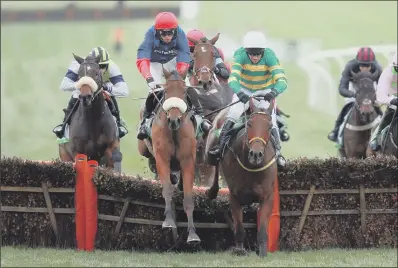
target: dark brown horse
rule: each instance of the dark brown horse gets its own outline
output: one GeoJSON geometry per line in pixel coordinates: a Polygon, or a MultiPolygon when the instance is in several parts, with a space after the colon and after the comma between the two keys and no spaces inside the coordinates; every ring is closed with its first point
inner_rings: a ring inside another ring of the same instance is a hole
{"type": "MultiPolygon", "coordinates": [[[[216,111],[218,109],[229,104],[232,100],[233,92],[227,85],[222,86],[216,78],[213,70],[215,65],[215,57],[214,57],[216,48],[214,46],[218,39],[220,34],[218,34],[209,40],[205,37],[198,41],[187,37],[195,46],[192,56],[194,62],[193,69],[193,73],[189,78],[191,86],[194,86],[205,114],[216,111]]],[[[205,160],[204,150],[207,138],[207,135],[203,135],[198,141],[196,168],[197,172],[196,175],[201,183],[208,186],[214,175],[215,170],[214,166],[208,165],[205,160]]],[[[211,122],[212,122],[218,113],[213,113],[206,118],[211,122]]]]}
{"type": "Polygon", "coordinates": [[[192,194],[195,172],[196,148],[196,138],[194,125],[190,117],[186,87],[184,82],[178,72],[174,70],[170,72],[164,69],[163,70],[166,80],[163,93],[163,101],[157,106],[151,129],[152,129],[152,142],[147,140],[139,142],[139,150],[141,154],[146,157],[154,156],[156,164],[156,171],[161,182],[163,189],[162,193],[165,200],[165,220],[162,225],[163,228],[177,228],[173,219],[171,203],[174,189],[170,179],[171,168],[178,166],[181,173],[180,182],[182,186],[184,194],[183,206],[188,218],[188,235],[187,242],[190,243],[200,242],[200,239],[196,233],[193,220],[194,203],[192,194]]]}
{"type": "Polygon", "coordinates": [[[76,111],[70,116],[69,133],[69,142],[59,145],[59,153],[61,161],[68,162],[73,162],[77,154],[86,154],[89,160],[94,160],[100,163],[103,157],[106,167],[114,169],[118,172],[121,172],[120,168],[121,156],[119,149],[119,142],[118,129],[110,110],[107,106],[105,100],[105,95],[102,88],[102,74],[99,66],[100,56],[95,58],[90,55],[84,59],[75,55],[73,56],[80,65],[78,72],[79,79],[76,83],[76,88],[80,89],[79,99],[74,108],[76,111]],[[120,164],[115,166],[115,161],[120,164]]]}
{"type": "Polygon", "coordinates": [[[380,120],[380,116],[376,110],[376,94],[374,84],[374,82],[378,75],[377,71],[374,73],[366,72],[352,73],[354,85],[356,85],[356,94],[352,109],[342,133],[343,141],[343,147],[339,149],[340,156],[350,158],[365,158],[368,144],[370,139],[372,128],[378,124],[380,120]]]}
{"type": "Polygon", "coordinates": [[[378,154],[389,155],[394,156],[398,158],[398,117],[397,106],[389,104],[384,116],[386,121],[389,116],[388,121],[390,122],[387,126],[382,129],[380,129],[379,142],[381,148],[377,153],[373,152],[370,147],[368,147],[367,156],[374,156],[378,154]]]}
{"type": "MultiPolygon", "coordinates": [[[[277,176],[277,168],[275,154],[276,152],[271,141],[272,116],[273,102],[266,110],[256,107],[253,103],[253,98],[250,101],[250,110],[244,113],[248,118],[243,128],[237,131],[231,141],[231,145],[226,149],[223,157],[220,161],[220,165],[222,173],[227,183],[230,193],[230,204],[234,225],[234,231],[236,247],[233,251],[238,254],[246,254],[243,244],[245,235],[243,224],[243,213],[242,206],[254,203],[259,202],[257,241],[259,249],[258,254],[262,257],[266,256],[267,251],[268,237],[267,230],[273,206],[274,192],[274,186],[277,176]]],[[[212,185],[207,193],[210,199],[214,199],[217,195],[219,187],[218,182],[218,165],[216,171],[212,185]]],[[[226,112],[222,112],[215,118],[213,130],[219,127],[220,129],[225,118],[226,112]]],[[[218,141],[212,131],[209,135],[209,140],[206,147],[206,154],[218,141]]]]}

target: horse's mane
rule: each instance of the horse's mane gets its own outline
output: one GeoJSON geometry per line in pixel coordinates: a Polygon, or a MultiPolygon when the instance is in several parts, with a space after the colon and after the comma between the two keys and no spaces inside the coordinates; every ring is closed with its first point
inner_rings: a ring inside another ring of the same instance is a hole
{"type": "Polygon", "coordinates": [[[365,78],[371,78],[373,74],[371,72],[365,71],[361,71],[357,73],[357,80],[359,80],[365,78]]]}
{"type": "Polygon", "coordinates": [[[86,63],[97,63],[95,62],[96,58],[90,54],[84,59],[85,64],[86,63]]]}

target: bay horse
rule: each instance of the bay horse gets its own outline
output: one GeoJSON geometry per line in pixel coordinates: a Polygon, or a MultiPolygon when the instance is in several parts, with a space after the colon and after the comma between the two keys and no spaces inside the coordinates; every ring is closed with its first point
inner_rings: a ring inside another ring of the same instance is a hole
{"type": "MultiPolygon", "coordinates": [[[[239,129],[233,129],[234,133],[231,137],[230,145],[225,150],[224,155],[216,167],[216,173],[214,177],[212,185],[207,192],[207,196],[211,199],[215,199],[219,190],[218,179],[218,170],[219,166],[226,181],[230,192],[229,199],[234,226],[235,247],[233,252],[239,255],[247,254],[243,244],[245,236],[243,224],[243,213],[242,206],[248,205],[259,202],[257,238],[258,246],[258,255],[263,258],[267,253],[268,238],[267,229],[273,208],[275,183],[277,183],[277,176],[276,151],[271,141],[272,113],[274,106],[274,101],[266,109],[257,107],[254,103],[253,99],[261,96],[252,96],[249,101],[249,109],[243,115],[245,118],[245,124],[239,129]]],[[[206,146],[206,154],[218,141],[215,135],[215,130],[221,128],[228,111],[224,111],[217,115],[206,146]]]]}
{"type": "Polygon", "coordinates": [[[371,135],[372,128],[378,124],[380,120],[380,116],[376,109],[378,109],[376,102],[376,93],[374,83],[378,75],[378,71],[373,73],[367,72],[361,72],[357,73],[351,72],[354,84],[357,87],[356,92],[355,101],[350,105],[353,105],[342,133],[343,145],[339,150],[340,156],[344,158],[365,158],[368,145],[371,135]]]}
{"type": "MultiPolygon", "coordinates": [[[[218,113],[213,111],[215,111],[231,103],[233,95],[232,89],[227,84],[222,86],[216,78],[213,70],[215,65],[215,57],[214,57],[216,48],[214,46],[218,39],[220,34],[219,33],[210,40],[205,37],[200,39],[199,41],[187,37],[195,46],[192,56],[194,62],[193,69],[193,73],[189,78],[190,83],[196,91],[205,114],[211,114],[207,118],[211,123],[218,113]]],[[[207,164],[205,160],[204,150],[207,138],[206,133],[198,142],[196,168],[197,172],[196,175],[201,183],[209,186],[209,183],[215,172],[215,167],[207,164]]]]}
{"type": "Polygon", "coordinates": [[[162,94],[158,94],[158,98],[162,98],[155,109],[155,115],[151,126],[152,135],[151,142],[147,140],[139,141],[139,150],[142,156],[149,158],[153,155],[155,164],[156,172],[162,184],[162,194],[165,200],[165,219],[161,228],[176,228],[176,224],[173,219],[171,203],[174,189],[170,176],[172,170],[180,169],[180,186],[184,192],[183,206],[188,219],[188,234],[187,243],[199,243],[200,239],[195,230],[193,219],[194,204],[192,195],[195,173],[196,147],[196,135],[194,125],[191,119],[191,114],[187,103],[189,102],[184,81],[175,69],[170,72],[163,68],[163,72],[166,80],[162,94]]]}
{"type": "Polygon", "coordinates": [[[104,163],[107,168],[111,168],[120,173],[120,164],[122,156],[119,150],[119,138],[117,125],[110,110],[106,104],[105,97],[102,87],[102,72],[99,66],[100,56],[96,57],[89,55],[84,59],[74,54],[75,59],[80,65],[78,72],[78,80],[75,84],[76,88],[80,90],[79,99],[69,116],[70,118],[65,122],[70,122],[69,127],[69,142],[65,143],[59,145],[59,154],[61,161],[68,162],[73,162],[77,154],[85,154],[89,160],[93,160],[104,163]],[[118,165],[114,164],[118,161],[118,165]]]}

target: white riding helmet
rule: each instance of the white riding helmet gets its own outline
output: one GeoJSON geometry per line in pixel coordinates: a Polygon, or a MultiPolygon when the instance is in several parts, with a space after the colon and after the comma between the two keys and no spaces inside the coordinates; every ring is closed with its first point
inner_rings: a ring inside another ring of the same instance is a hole
{"type": "Polygon", "coordinates": [[[243,44],[244,48],[258,48],[265,49],[267,46],[267,41],[265,36],[262,32],[256,31],[250,31],[244,36],[243,40],[243,44]]]}
{"type": "Polygon", "coordinates": [[[397,50],[396,50],[393,57],[392,62],[392,63],[394,67],[398,67],[398,54],[397,50]]]}

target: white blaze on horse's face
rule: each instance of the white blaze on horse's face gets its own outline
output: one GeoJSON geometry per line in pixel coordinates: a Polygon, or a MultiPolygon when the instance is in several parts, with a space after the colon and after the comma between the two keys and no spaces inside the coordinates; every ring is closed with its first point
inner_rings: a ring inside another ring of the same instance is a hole
{"type": "Polygon", "coordinates": [[[75,83],[75,87],[80,90],[83,85],[87,85],[91,88],[92,92],[96,92],[98,90],[98,86],[96,82],[95,82],[93,78],[86,76],[85,76],[81,78],[75,83]]]}
{"type": "Polygon", "coordinates": [[[175,97],[171,97],[164,101],[162,108],[163,106],[164,111],[168,112],[171,108],[177,108],[179,109],[181,113],[185,113],[187,109],[187,105],[185,101],[180,98],[175,97]]]}

